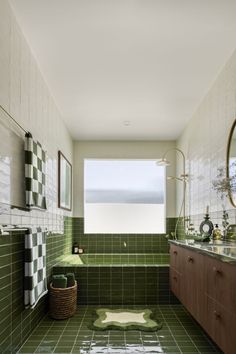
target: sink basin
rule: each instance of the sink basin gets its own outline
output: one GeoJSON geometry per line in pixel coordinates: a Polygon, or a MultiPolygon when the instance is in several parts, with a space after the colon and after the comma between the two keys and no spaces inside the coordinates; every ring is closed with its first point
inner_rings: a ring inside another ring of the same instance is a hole
{"type": "Polygon", "coordinates": [[[214,247],[212,248],[216,247],[219,248],[217,247],[224,248],[236,248],[236,245],[209,245],[205,247],[214,247]]]}
{"type": "Polygon", "coordinates": [[[209,252],[215,253],[216,254],[228,256],[234,258],[236,257],[236,245],[227,246],[223,245],[206,245],[204,248],[202,245],[202,249],[204,249],[209,252]]]}
{"type": "Polygon", "coordinates": [[[219,240],[215,241],[211,241],[210,243],[205,243],[206,246],[221,247],[236,247],[236,242],[232,241],[224,241],[219,240]]]}

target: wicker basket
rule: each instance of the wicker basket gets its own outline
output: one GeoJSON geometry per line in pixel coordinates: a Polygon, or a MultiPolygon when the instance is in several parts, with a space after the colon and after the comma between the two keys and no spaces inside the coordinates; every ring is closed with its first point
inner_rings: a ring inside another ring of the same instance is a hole
{"type": "Polygon", "coordinates": [[[49,302],[49,312],[51,317],[55,319],[66,319],[74,315],[75,311],[76,311],[77,301],[77,282],[75,282],[75,285],[71,287],[67,288],[53,288],[51,283],[50,285],[49,302]]]}

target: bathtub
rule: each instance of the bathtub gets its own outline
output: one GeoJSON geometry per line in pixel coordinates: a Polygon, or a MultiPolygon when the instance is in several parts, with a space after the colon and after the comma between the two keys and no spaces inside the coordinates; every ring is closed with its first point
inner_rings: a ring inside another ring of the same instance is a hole
{"type": "Polygon", "coordinates": [[[169,254],[165,254],[161,253],[157,254],[148,253],[136,254],[103,254],[99,253],[95,254],[72,255],[66,255],[58,258],[56,264],[53,268],[53,274],[58,274],[70,272],[74,272],[78,285],[78,304],[123,304],[169,304],[177,302],[176,298],[171,294],[169,286],[169,254]]]}

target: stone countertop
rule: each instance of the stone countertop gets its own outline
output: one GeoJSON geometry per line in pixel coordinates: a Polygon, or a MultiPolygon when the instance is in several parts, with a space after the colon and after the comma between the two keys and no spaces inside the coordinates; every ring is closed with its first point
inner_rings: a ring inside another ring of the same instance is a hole
{"type": "Polygon", "coordinates": [[[169,244],[174,244],[179,246],[193,250],[199,253],[213,257],[222,261],[228,263],[236,265],[236,242],[211,241],[209,242],[194,242],[194,240],[184,239],[186,240],[169,240],[169,244]]]}

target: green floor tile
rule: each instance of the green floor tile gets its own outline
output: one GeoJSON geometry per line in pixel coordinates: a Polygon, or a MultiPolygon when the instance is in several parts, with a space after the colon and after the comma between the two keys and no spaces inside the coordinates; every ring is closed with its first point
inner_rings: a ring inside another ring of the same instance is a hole
{"type": "Polygon", "coordinates": [[[53,353],[60,353],[62,354],[67,353],[71,353],[72,349],[72,347],[56,347],[53,353]]]}
{"type": "MultiPolygon", "coordinates": [[[[154,310],[158,309],[158,317],[163,323],[163,327],[160,331],[153,333],[134,331],[102,331],[94,332],[87,327],[92,322],[92,314],[98,306],[81,306],[74,317],[66,321],[54,321],[46,316],[18,353],[52,353],[107,354],[113,353],[126,354],[152,354],[156,353],[175,354],[180,353],[184,354],[195,353],[207,354],[214,353],[221,353],[214,344],[209,339],[201,328],[184,309],[181,305],[159,305],[150,307],[154,310]]],[[[132,307],[138,309],[147,307],[137,305],[132,307]]],[[[120,307],[114,305],[109,308],[115,308],[120,307]]]]}
{"type": "Polygon", "coordinates": [[[37,348],[38,347],[22,347],[19,351],[20,354],[28,353],[32,353],[30,354],[34,353],[37,348]]]}

